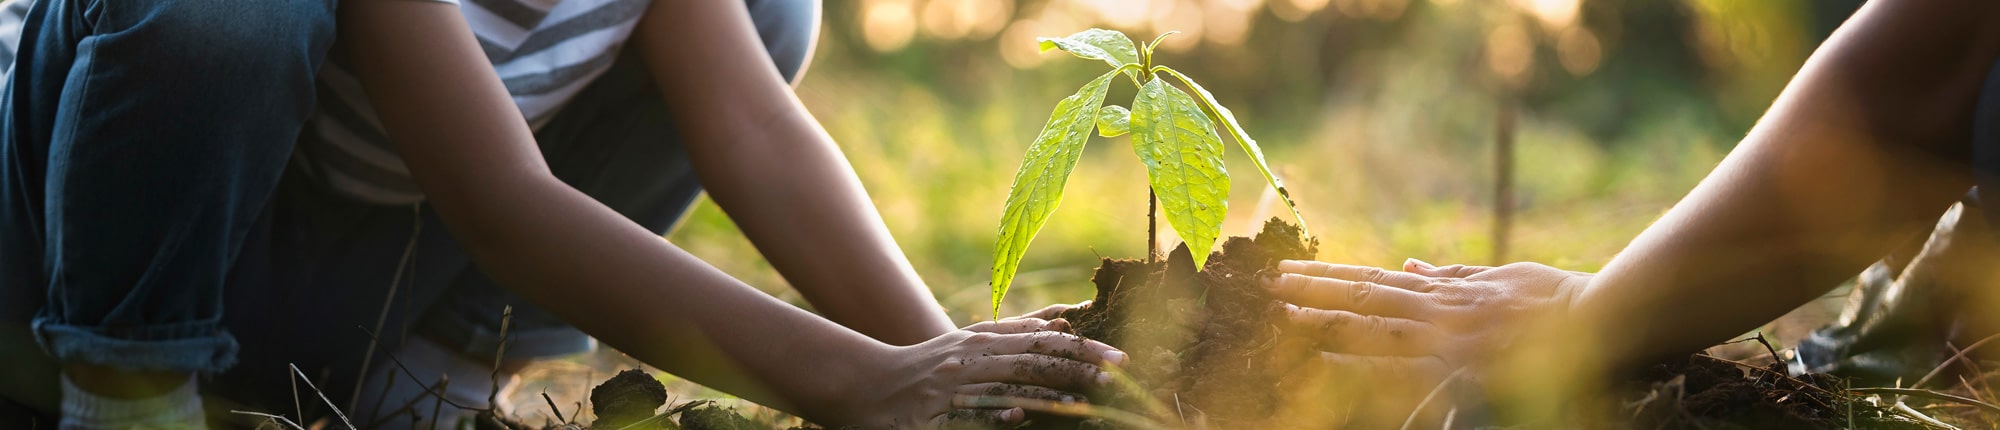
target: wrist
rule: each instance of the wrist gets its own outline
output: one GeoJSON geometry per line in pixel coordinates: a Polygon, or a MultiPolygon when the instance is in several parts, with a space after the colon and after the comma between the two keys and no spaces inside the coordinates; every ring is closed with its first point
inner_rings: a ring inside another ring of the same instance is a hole
{"type": "Polygon", "coordinates": [[[820,423],[836,426],[858,423],[860,417],[856,415],[862,411],[869,411],[889,402],[883,387],[895,386],[893,381],[908,376],[902,364],[910,346],[897,346],[872,340],[847,353],[839,354],[840,360],[827,360],[829,366],[822,375],[814,376],[819,382],[812,384],[810,389],[794,402],[801,407],[799,415],[820,423]]]}

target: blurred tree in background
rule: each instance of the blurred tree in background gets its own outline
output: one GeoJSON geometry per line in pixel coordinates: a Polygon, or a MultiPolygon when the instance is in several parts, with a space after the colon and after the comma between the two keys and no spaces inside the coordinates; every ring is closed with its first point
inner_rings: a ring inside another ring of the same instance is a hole
{"type": "MultiPolygon", "coordinates": [[[[1437,263],[1489,263],[1495,247],[1496,140],[1504,133],[1514,139],[1508,259],[1542,261],[1577,270],[1594,270],[1697,182],[1751,126],[1816,45],[1859,5],[1859,0],[862,0],[825,2],[819,51],[798,92],[846,151],[900,243],[955,318],[965,324],[983,313],[991,242],[1013,170],[1053,104],[1103,65],[1036,50],[1035,37],[1065,35],[1094,26],[1122,30],[1140,41],[1176,29],[1163,45],[1164,61],[1196,78],[1235,111],[1281,171],[1322,243],[1322,260],[1390,266],[1415,256],[1437,263]]],[[[1137,257],[1143,252],[1145,179],[1124,138],[1095,140],[1060,209],[1024,261],[1010,311],[1090,298],[1087,280],[1099,257],[1137,257]]],[[[719,210],[705,203],[670,239],[752,284],[798,302],[719,210]]],[[[1281,214],[1255,181],[1238,181],[1224,235],[1247,233],[1257,221],[1281,214]]],[[[1110,99],[1129,98],[1131,89],[1115,86],[1110,99]]]]}

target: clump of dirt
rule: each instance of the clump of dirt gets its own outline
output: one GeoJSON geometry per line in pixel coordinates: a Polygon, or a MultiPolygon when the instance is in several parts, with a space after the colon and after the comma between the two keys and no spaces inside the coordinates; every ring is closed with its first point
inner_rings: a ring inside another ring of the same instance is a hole
{"type": "Polygon", "coordinates": [[[658,409],[669,400],[664,385],[646,372],[638,369],[628,369],[621,372],[591,390],[590,399],[593,411],[597,418],[592,427],[596,428],[617,429],[654,416],[658,409]]]}
{"type": "Polygon", "coordinates": [[[1880,406],[1882,400],[1849,392],[1839,378],[1824,374],[1809,374],[1798,377],[1788,376],[1782,364],[1759,366],[1723,359],[1700,353],[1677,361],[1655,365],[1637,378],[1640,383],[1628,389],[1622,415],[1632,417],[1632,421],[1618,426],[1630,428],[1705,429],[1925,429],[1930,427],[1880,406]]]}
{"type": "MultiPolygon", "coordinates": [[[[1171,405],[1182,417],[1193,415],[1217,428],[1241,428],[1271,416],[1279,403],[1274,389],[1283,375],[1268,364],[1279,330],[1270,320],[1283,306],[1262,287],[1263,280],[1274,276],[1278,260],[1314,258],[1318,241],[1304,237],[1299,228],[1272,218],[1254,238],[1232,237],[1210,256],[1205,267],[1197,272],[1186,245],[1175,248],[1163,261],[1104,259],[1093,279],[1098,293],[1090,304],[1059,315],[1070,322],[1076,334],[1108,343],[1130,354],[1125,369],[1145,392],[1142,396],[1128,387],[1115,387],[1091,394],[1092,402],[1123,410],[1146,410],[1153,405],[1171,405]]],[[[1075,421],[1053,417],[1038,417],[1042,427],[1066,427],[1075,421]]]]}
{"type": "Polygon", "coordinates": [[[689,430],[761,430],[774,428],[770,424],[756,422],[741,415],[731,408],[727,408],[710,404],[693,408],[680,413],[679,422],[682,429],[689,430]]]}

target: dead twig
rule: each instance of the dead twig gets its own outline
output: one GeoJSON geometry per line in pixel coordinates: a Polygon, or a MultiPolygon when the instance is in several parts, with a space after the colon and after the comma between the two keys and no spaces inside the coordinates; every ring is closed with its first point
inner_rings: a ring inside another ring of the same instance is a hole
{"type": "Polygon", "coordinates": [[[1891,394],[1901,396],[1909,396],[1924,397],[1939,400],[1955,402],[1978,407],[1988,412],[2000,413],[2000,407],[1983,401],[1956,395],[1921,389],[1909,388],[1870,387],[1866,388],[1851,388],[1847,391],[1866,394],[1891,394]]]}
{"type": "MultiPolygon", "coordinates": [[[[1970,372],[1980,383],[1974,384],[1962,374],[1955,376],[1973,398],[1985,401],[1993,401],[1994,397],[1989,390],[1990,386],[1989,380],[1978,376],[1987,374],[1985,370],[1973,360],[1968,357],[1959,358],[1968,368],[1970,372]]],[[[1963,351],[1950,342],[1945,342],[1947,349],[1955,355],[1961,355],[1963,351]]]]}
{"type": "MultiPolygon", "coordinates": [[[[407,400],[399,407],[386,414],[373,418],[365,428],[370,429],[376,429],[388,424],[390,419],[396,417],[407,414],[420,419],[417,415],[417,405],[423,400],[427,398],[428,394],[413,397],[407,400]]],[[[441,377],[440,383],[432,387],[441,387],[444,383],[441,377]]],[[[377,411],[380,411],[380,401],[378,401],[377,411]]],[[[432,420],[435,421],[435,412],[432,420]]]]}
{"type": "MultiPolygon", "coordinates": [[[[375,414],[380,412],[391,392],[393,392],[393,387],[396,380],[394,373],[387,373],[384,387],[381,394],[367,412],[369,414],[375,414]]],[[[377,428],[377,425],[371,423],[367,428],[372,429],[377,428]]],[[[362,387],[358,386],[356,389],[357,396],[362,387]]],[[[380,417],[375,420],[380,422],[380,417]]]]}
{"type": "Polygon", "coordinates": [[[1726,345],[1740,343],[1751,341],[1757,341],[1765,347],[1775,362],[1784,362],[1777,351],[1762,333],[1758,332],[1754,336],[1730,341],[1722,344],[1726,345]]]}
{"type": "Polygon", "coordinates": [[[1950,430],[1960,430],[1959,428],[1935,419],[1911,408],[1905,403],[1898,401],[1893,405],[1892,410],[1903,414],[1933,428],[1940,428],[1950,430]]]}
{"type": "Polygon", "coordinates": [[[297,377],[305,381],[308,387],[330,407],[335,415],[337,417],[351,430],[359,430],[354,425],[336,405],[331,400],[327,398],[323,392],[316,388],[315,384],[298,369],[295,364],[287,363],[290,370],[297,375],[297,377]]]}
{"type": "Polygon", "coordinates": [[[1985,337],[1977,341],[1965,348],[1955,352],[1952,357],[1946,360],[1918,380],[1912,387],[1919,387],[1923,385],[1934,377],[1938,375],[1954,361],[1966,360],[1965,354],[1980,347],[1997,338],[2000,338],[2000,333],[1996,333],[1985,337]]]}
{"type": "Polygon", "coordinates": [[[551,412],[555,415],[558,420],[566,424],[570,422],[560,411],[558,406],[553,401],[546,391],[546,387],[542,390],[541,396],[550,408],[551,412]]]}
{"type": "MultiPolygon", "coordinates": [[[[412,232],[392,277],[376,321],[374,331],[379,332],[383,329],[407,269],[414,258],[415,250],[421,230],[421,205],[412,205],[412,232]]],[[[359,371],[356,386],[348,404],[348,410],[357,409],[359,399],[372,363],[373,356],[379,344],[379,338],[372,337],[367,345],[359,371]]],[[[385,399],[391,387],[384,386],[385,399]]],[[[381,407],[377,404],[376,411],[381,407]]]]}
{"type": "Polygon", "coordinates": [[[1829,396],[1839,397],[1838,394],[1813,384],[1807,383],[1780,372],[1776,372],[1764,367],[1753,365],[1739,361],[1706,355],[1696,355],[1696,357],[1701,357],[1735,365],[1739,367],[1775,376],[1782,380],[1789,380],[1794,382],[1799,385],[1829,396]]]}
{"type": "Polygon", "coordinates": [[[305,428],[294,422],[282,416],[270,414],[255,412],[235,410],[231,410],[230,413],[235,414],[249,415],[263,417],[270,421],[281,423],[290,427],[295,430],[305,430],[305,428]]]}
{"type": "MultiPolygon", "coordinates": [[[[418,383],[422,386],[422,380],[393,354],[387,354],[386,356],[394,364],[411,380],[418,383]]],[[[426,386],[427,393],[441,400],[444,404],[448,404],[456,408],[464,410],[481,410],[478,408],[474,408],[459,404],[450,400],[440,391],[432,391],[426,386]]],[[[365,327],[357,326],[355,327],[367,334],[372,338],[376,337],[375,333],[370,331],[365,327]]]]}
{"type": "Polygon", "coordinates": [[[499,340],[494,359],[494,368],[491,374],[492,387],[489,393],[489,403],[485,411],[497,413],[497,396],[500,389],[500,377],[512,314],[512,308],[509,304],[503,308],[502,320],[499,332],[499,340]]]}
{"type": "Polygon", "coordinates": [[[294,401],[295,413],[301,420],[305,419],[300,401],[298,395],[297,384],[298,376],[293,374],[288,374],[291,386],[291,393],[294,401]]]}
{"type": "MultiPolygon", "coordinates": [[[[441,410],[442,406],[448,402],[445,398],[440,395],[435,397],[439,400],[434,403],[432,418],[430,425],[430,430],[436,430],[438,422],[442,420],[441,410]]],[[[437,391],[447,391],[450,381],[448,373],[441,373],[437,391]]]]}

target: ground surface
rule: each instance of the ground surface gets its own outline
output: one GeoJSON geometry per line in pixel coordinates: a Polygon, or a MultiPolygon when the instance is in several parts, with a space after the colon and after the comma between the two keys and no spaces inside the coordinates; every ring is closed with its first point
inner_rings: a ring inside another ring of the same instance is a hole
{"type": "MultiPolygon", "coordinates": [[[[1063,313],[1079,335],[1105,341],[1133,355],[1119,383],[1088,395],[1094,405],[1145,421],[1119,420],[1101,413],[1091,417],[1034,413],[1024,427],[1046,429],[1151,427],[1176,422],[1199,428],[1254,428],[1271,426],[1285,404],[1278,391],[1293,376],[1283,368],[1277,330],[1269,321],[1278,304],[1257,283],[1282,259],[1312,258],[1318,243],[1302,236],[1297,228],[1274,220],[1253,238],[1229,238],[1199,273],[1184,246],[1158,261],[1103,259],[1092,280],[1099,290],[1091,305],[1063,313]]],[[[1761,330],[1776,344],[1771,348],[1754,341],[1723,344],[1680,361],[1653,366],[1604,396],[1615,399],[1611,411],[1516,425],[1518,429],[1556,427],[1730,429],[1787,428],[1810,429],[1857,428],[1885,429],[1992,428],[2000,413],[1971,403],[1992,403],[1986,385],[1997,376],[1969,366],[1949,373],[1963,376],[1959,384],[1926,386],[1924,392],[1961,397],[1903,396],[1882,393],[1856,390],[1845,381],[1826,375],[1786,376],[1774,350],[1832,319],[1834,307],[1815,301],[1761,330]]],[[[571,418],[581,428],[789,428],[806,424],[756,406],[730,401],[686,400],[717,395],[668,377],[671,388],[647,373],[627,371],[599,386],[590,396],[593,414],[571,418]],[[606,406],[626,409],[608,414],[606,406]]],[[[566,398],[581,398],[576,378],[600,379],[609,372],[573,363],[564,368],[540,368],[513,397],[516,405],[543,405],[535,385],[566,398]]],[[[520,421],[545,423],[517,428],[558,428],[541,408],[519,408],[520,421]]],[[[631,366],[637,363],[612,355],[599,355],[594,366],[631,366]]],[[[1349,428],[1397,424],[1365,422],[1349,428]]]]}

